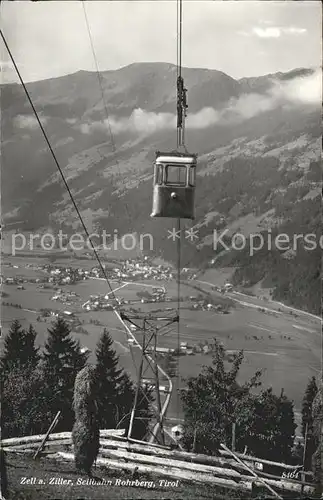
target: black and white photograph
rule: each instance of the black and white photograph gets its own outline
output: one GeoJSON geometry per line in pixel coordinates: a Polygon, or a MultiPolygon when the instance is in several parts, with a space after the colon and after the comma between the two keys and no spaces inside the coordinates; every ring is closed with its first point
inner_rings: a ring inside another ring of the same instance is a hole
{"type": "Polygon", "coordinates": [[[1,402],[0,497],[4,500],[140,500],[323,499],[323,473],[322,278],[322,2],[303,0],[59,0],[7,0],[0,3],[1,214],[0,327],[1,402]]]}

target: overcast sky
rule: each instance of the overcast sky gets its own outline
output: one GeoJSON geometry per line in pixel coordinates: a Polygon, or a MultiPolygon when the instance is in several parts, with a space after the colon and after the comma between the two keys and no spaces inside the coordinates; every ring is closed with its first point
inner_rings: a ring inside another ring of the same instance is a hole
{"type": "MultiPolygon", "coordinates": [[[[321,66],[321,54],[322,18],[320,1],[222,1],[183,0],[183,66],[215,69],[220,70],[235,78],[254,76],[301,67],[321,66]]],[[[82,1],[38,2],[14,1],[1,3],[1,27],[25,81],[41,80],[83,70],[95,70],[94,62],[86,26],[82,1]]],[[[85,2],[96,53],[101,71],[116,69],[134,62],[167,62],[176,63],[176,0],[161,1],[157,0],[139,1],[85,2]]],[[[1,40],[2,81],[18,81],[1,40]]]]}

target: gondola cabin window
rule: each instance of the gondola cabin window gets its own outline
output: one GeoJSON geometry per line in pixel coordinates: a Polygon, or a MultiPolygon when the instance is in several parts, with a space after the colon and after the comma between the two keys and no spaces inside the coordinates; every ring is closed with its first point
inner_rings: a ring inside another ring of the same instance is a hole
{"type": "Polygon", "coordinates": [[[187,182],[187,166],[169,165],[167,165],[165,169],[165,183],[168,184],[185,186],[187,182]]]}
{"type": "Polygon", "coordinates": [[[195,186],[196,178],[196,171],[195,164],[194,166],[190,166],[188,174],[188,182],[189,186],[193,187],[195,186]]]}
{"type": "Polygon", "coordinates": [[[161,164],[156,164],[155,172],[154,177],[154,184],[161,185],[163,182],[163,176],[164,178],[163,171],[163,165],[161,164]]]}

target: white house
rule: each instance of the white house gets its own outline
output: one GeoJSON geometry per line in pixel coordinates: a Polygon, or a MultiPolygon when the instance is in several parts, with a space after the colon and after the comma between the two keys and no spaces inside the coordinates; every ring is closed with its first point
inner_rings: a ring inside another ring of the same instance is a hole
{"type": "Polygon", "coordinates": [[[171,428],[171,434],[173,438],[175,441],[179,441],[183,436],[183,434],[184,430],[182,425],[177,425],[171,428]]]}

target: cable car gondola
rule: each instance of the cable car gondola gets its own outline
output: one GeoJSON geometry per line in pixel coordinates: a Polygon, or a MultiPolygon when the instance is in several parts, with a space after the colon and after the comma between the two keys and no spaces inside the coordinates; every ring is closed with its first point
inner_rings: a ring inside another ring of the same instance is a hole
{"type": "Polygon", "coordinates": [[[197,160],[197,155],[193,154],[176,152],[161,152],[157,151],[154,166],[153,209],[150,217],[161,217],[190,219],[194,219],[195,215],[194,210],[195,184],[197,160]]]}

